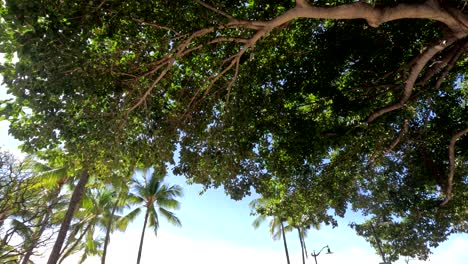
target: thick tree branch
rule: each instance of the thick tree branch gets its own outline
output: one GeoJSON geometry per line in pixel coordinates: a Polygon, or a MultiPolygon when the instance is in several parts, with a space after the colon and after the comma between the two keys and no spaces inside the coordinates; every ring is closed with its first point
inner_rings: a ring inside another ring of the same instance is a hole
{"type": "Polygon", "coordinates": [[[460,131],[453,135],[450,141],[448,152],[449,152],[449,171],[447,179],[447,183],[445,191],[445,198],[443,202],[440,204],[443,206],[445,205],[452,199],[453,195],[452,191],[453,187],[453,179],[455,172],[455,145],[457,140],[461,137],[468,133],[468,128],[465,129],[461,131],[460,131]]]}
{"type": "Polygon", "coordinates": [[[418,82],[418,85],[425,86],[433,76],[439,73],[442,69],[446,67],[453,58],[459,51],[459,47],[456,46],[453,48],[439,60],[435,61],[431,64],[429,68],[424,75],[420,82],[418,82]]]}
{"type": "MultiPolygon", "coordinates": [[[[163,71],[137,104],[133,105],[130,109],[134,110],[140,105],[172,66],[174,61],[179,59],[206,45],[222,42],[228,42],[241,44],[242,48],[236,55],[232,56],[227,68],[219,72],[224,74],[235,65],[236,70],[235,77],[237,76],[238,66],[235,59],[240,57],[249,49],[255,46],[256,42],[273,30],[287,23],[300,18],[331,19],[365,19],[370,26],[376,27],[383,23],[396,20],[409,18],[416,19],[427,19],[439,21],[447,25],[454,37],[446,40],[446,43],[440,42],[423,52],[411,69],[411,73],[406,83],[403,96],[398,103],[386,107],[376,112],[369,117],[368,122],[372,122],[376,118],[388,112],[401,108],[410,97],[415,81],[426,64],[432,57],[454,41],[468,35],[468,19],[461,11],[441,8],[435,0],[429,0],[423,4],[401,4],[391,7],[377,7],[361,2],[330,7],[321,7],[313,6],[305,0],[296,0],[296,6],[270,21],[255,21],[238,19],[204,2],[197,0],[196,2],[211,11],[228,18],[229,22],[223,25],[204,28],[191,34],[158,62],[154,65],[153,69],[144,75],[148,76],[157,72],[164,64],[168,67],[163,71]],[[250,38],[245,39],[221,36],[224,29],[233,29],[250,30],[254,31],[250,38]],[[194,41],[199,38],[217,32],[217,37],[193,48],[194,41]]],[[[173,30],[164,26],[149,24],[140,20],[135,21],[166,30],[173,30]]],[[[219,80],[220,74],[213,79],[219,80]]]]}
{"type": "Polygon", "coordinates": [[[468,41],[465,45],[458,49],[456,53],[451,59],[444,71],[443,71],[441,75],[437,80],[436,84],[435,85],[435,89],[439,89],[446,77],[449,73],[450,71],[455,65],[461,55],[467,50],[468,46],[468,41]]]}
{"type": "Polygon", "coordinates": [[[308,2],[306,1],[308,0],[296,0],[296,7],[299,7],[300,8],[309,6],[308,2]]]}
{"type": "Polygon", "coordinates": [[[332,7],[320,7],[312,6],[303,0],[297,7],[289,11],[298,18],[339,19],[366,19],[369,25],[377,28],[380,24],[391,21],[408,18],[413,19],[427,19],[439,21],[445,24],[456,34],[458,39],[468,34],[468,19],[464,14],[457,10],[450,9],[450,12],[441,8],[436,0],[430,0],[423,4],[401,4],[391,7],[375,7],[366,3],[360,2],[332,7]]]}
{"type": "Polygon", "coordinates": [[[402,108],[406,103],[410,97],[412,93],[414,85],[420,73],[426,64],[438,53],[443,50],[448,46],[452,44],[456,41],[456,38],[452,37],[439,41],[433,45],[424,50],[418,57],[416,61],[411,67],[410,72],[405,84],[402,97],[401,97],[399,102],[394,104],[389,105],[373,113],[368,117],[367,122],[370,123],[374,121],[379,117],[386,113],[402,108]]]}

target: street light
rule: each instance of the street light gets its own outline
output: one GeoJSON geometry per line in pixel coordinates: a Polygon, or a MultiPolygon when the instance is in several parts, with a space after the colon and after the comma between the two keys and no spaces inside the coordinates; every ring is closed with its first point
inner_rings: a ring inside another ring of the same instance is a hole
{"type": "Polygon", "coordinates": [[[311,254],[314,258],[315,260],[315,264],[319,264],[317,262],[317,258],[324,249],[327,248],[327,250],[326,254],[332,254],[332,253],[328,245],[326,246],[325,246],[317,253],[315,253],[315,249],[311,254]]]}

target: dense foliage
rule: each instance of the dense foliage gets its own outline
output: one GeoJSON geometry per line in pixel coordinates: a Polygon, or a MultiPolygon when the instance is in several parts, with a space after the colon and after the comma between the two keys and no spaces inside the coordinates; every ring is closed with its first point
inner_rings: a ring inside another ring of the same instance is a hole
{"type": "MultiPolygon", "coordinates": [[[[176,172],[208,187],[222,185],[235,200],[254,190],[273,202],[276,212],[298,218],[306,215],[310,226],[321,222],[332,224],[350,208],[368,216],[382,238],[386,252],[394,259],[401,255],[427,258],[430,247],[436,246],[453,233],[466,232],[468,184],[468,116],[467,51],[468,19],[463,1],[382,0],[369,4],[347,0],[327,1],[183,1],[17,1],[7,1],[3,9],[1,48],[11,59],[16,51],[19,62],[8,61],[1,68],[5,83],[16,100],[3,103],[2,113],[12,124],[11,133],[25,142],[25,149],[31,151],[62,146],[78,160],[103,177],[113,166],[127,167],[140,162],[146,164],[172,161],[175,150],[179,150],[176,172]]],[[[370,223],[355,223],[357,233],[371,238],[370,223]]]]}

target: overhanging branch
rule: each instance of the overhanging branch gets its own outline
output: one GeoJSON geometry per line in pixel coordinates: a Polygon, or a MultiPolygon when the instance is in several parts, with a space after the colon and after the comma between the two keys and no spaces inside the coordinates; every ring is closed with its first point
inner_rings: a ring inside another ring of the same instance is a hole
{"type": "MultiPolygon", "coordinates": [[[[398,103],[388,106],[374,113],[367,120],[371,122],[383,114],[401,108],[410,97],[414,84],[421,71],[432,57],[454,41],[468,35],[468,17],[458,10],[448,10],[440,7],[437,1],[429,0],[422,4],[400,4],[390,7],[376,7],[363,2],[359,2],[330,7],[313,6],[307,0],[298,0],[295,7],[271,20],[265,21],[255,21],[238,19],[200,0],[196,2],[211,11],[228,18],[228,22],[223,25],[203,28],[191,34],[170,52],[160,59],[160,63],[153,64],[152,69],[146,75],[151,75],[157,72],[164,65],[168,66],[156,79],[138,102],[130,108],[130,112],[137,108],[174,64],[168,62],[172,60],[176,61],[206,45],[215,44],[221,42],[228,42],[241,45],[240,51],[236,54],[228,57],[232,58],[225,69],[219,72],[225,74],[231,68],[235,67],[234,80],[229,84],[230,88],[237,77],[239,62],[235,60],[239,58],[249,49],[253,48],[258,41],[274,29],[296,19],[303,18],[326,19],[365,19],[370,26],[377,27],[381,24],[386,22],[403,19],[425,19],[434,20],[444,23],[450,30],[453,37],[430,47],[423,53],[413,65],[405,86],[403,96],[398,103]],[[254,30],[250,38],[235,38],[222,36],[224,29],[254,30]],[[216,37],[205,42],[205,44],[192,45],[197,38],[216,32],[216,37]]],[[[176,30],[155,24],[149,24],[140,20],[135,21],[164,30],[174,31],[176,30]]],[[[213,79],[219,79],[219,75],[213,79]]]]}
{"type": "Polygon", "coordinates": [[[453,189],[453,180],[455,172],[455,145],[458,139],[468,133],[468,128],[465,129],[460,131],[453,135],[450,141],[449,148],[448,147],[449,157],[449,172],[447,178],[447,183],[445,191],[445,198],[443,202],[440,204],[443,206],[445,205],[452,199],[453,195],[452,191],[453,189]]]}
{"type": "Polygon", "coordinates": [[[401,97],[399,102],[389,105],[374,112],[367,118],[367,123],[372,123],[376,119],[386,113],[402,108],[407,102],[410,98],[413,90],[414,85],[418,77],[422,70],[425,66],[435,55],[443,50],[455,42],[457,38],[451,37],[445,39],[437,41],[436,43],[426,49],[418,56],[416,61],[411,67],[410,72],[405,84],[402,97],[401,97]]]}

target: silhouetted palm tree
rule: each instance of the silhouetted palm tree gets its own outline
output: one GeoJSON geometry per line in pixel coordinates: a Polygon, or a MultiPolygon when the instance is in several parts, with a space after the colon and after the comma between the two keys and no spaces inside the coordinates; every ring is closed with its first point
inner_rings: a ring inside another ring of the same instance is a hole
{"type": "Polygon", "coordinates": [[[104,238],[95,237],[97,227],[98,229],[105,230],[108,223],[115,205],[115,198],[114,191],[110,189],[104,189],[102,190],[88,190],[83,199],[80,207],[75,215],[77,222],[73,225],[72,230],[66,245],[61,251],[59,263],[60,263],[67,257],[79,250],[85,250],[80,261],[84,261],[89,255],[101,254],[104,238]]]}
{"type": "MultiPolygon", "coordinates": [[[[262,222],[264,222],[267,218],[271,218],[269,225],[269,231],[271,236],[273,240],[279,240],[282,236],[286,256],[288,264],[290,264],[289,254],[288,250],[286,237],[284,233],[290,231],[294,228],[290,225],[284,225],[285,221],[287,223],[286,219],[279,216],[270,216],[263,214],[259,214],[259,216],[254,220],[253,224],[254,228],[258,228],[262,222]]],[[[265,208],[267,203],[264,199],[260,198],[255,200],[250,203],[250,206],[252,209],[265,208]]]]}
{"type": "Polygon", "coordinates": [[[177,226],[181,226],[180,220],[170,210],[179,208],[179,203],[176,199],[182,196],[182,189],[180,186],[176,185],[169,186],[163,183],[165,175],[157,172],[150,173],[150,168],[142,171],[143,176],[142,180],[137,179],[133,180],[133,188],[132,195],[128,200],[134,204],[140,205],[126,216],[127,221],[133,220],[144,209],[145,212],[143,228],[141,236],[137,260],[137,264],[140,263],[143,244],[146,226],[148,225],[153,228],[156,235],[159,228],[159,215],[164,216],[168,221],[168,222],[177,226]]]}

